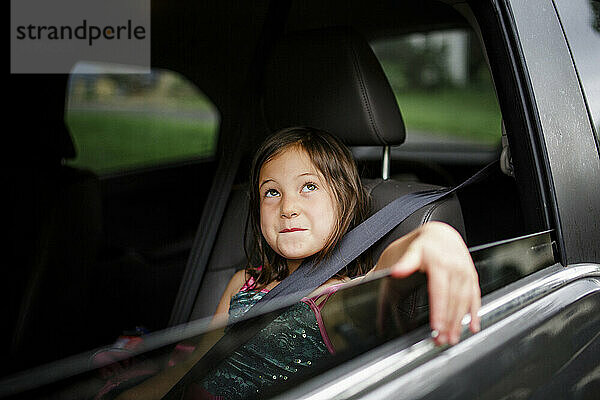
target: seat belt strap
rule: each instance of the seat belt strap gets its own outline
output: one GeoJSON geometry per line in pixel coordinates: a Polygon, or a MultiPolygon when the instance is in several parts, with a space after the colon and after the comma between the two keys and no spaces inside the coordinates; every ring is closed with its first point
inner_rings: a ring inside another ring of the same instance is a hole
{"type": "Polygon", "coordinates": [[[204,274],[221,222],[239,164],[241,159],[243,146],[233,147],[233,153],[222,158],[218,165],[217,172],[211,186],[210,195],[204,207],[201,219],[197,229],[190,253],[173,308],[169,322],[169,327],[189,321],[196,299],[196,295],[202,281],[204,274]]]}

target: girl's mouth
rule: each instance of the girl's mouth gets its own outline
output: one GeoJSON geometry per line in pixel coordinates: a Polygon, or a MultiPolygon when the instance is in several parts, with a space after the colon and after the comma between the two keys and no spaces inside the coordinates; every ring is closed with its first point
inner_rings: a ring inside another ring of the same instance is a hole
{"type": "Polygon", "coordinates": [[[286,233],[300,231],[304,231],[307,229],[299,228],[290,228],[288,229],[284,229],[279,232],[280,233],[286,233]]]}

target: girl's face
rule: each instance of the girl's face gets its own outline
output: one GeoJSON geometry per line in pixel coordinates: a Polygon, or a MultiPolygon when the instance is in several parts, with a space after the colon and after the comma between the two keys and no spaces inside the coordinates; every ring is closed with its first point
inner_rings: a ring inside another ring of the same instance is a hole
{"type": "Polygon", "coordinates": [[[261,231],[268,244],[276,253],[289,260],[299,260],[294,264],[299,265],[301,260],[322,250],[333,231],[337,213],[336,205],[332,194],[321,173],[316,169],[305,151],[299,147],[295,146],[283,151],[262,166],[259,177],[260,211],[261,231]]]}

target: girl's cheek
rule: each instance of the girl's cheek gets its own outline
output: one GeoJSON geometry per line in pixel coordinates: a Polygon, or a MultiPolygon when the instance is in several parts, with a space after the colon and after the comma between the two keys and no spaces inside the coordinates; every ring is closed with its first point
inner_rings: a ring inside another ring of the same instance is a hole
{"type": "Polygon", "coordinates": [[[262,222],[260,226],[261,234],[264,240],[268,242],[268,238],[266,234],[266,230],[263,224],[262,222]]]}

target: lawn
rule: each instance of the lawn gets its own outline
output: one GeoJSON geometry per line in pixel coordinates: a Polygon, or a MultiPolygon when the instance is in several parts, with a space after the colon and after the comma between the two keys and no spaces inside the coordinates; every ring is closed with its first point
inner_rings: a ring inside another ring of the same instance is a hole
{"type": "Polygon", "coordinates": [[[69,162],[69,165],[87,168],[101,174],[127,169],[150,166],[157,164],[211,155],[215,147],[216,122],[178,118],[174,116],[160,116],[149,114],[130,113],[119,111],[69,111],[66,120],[77,149],[77,158],[69,162]]]}
{"type": "Polygon", "coordinates": [[[417,91],[397,93],[396,97],[408,130],[422,131],[447,136],[452,136],[484,143],[498,143],[500,136],[501,114],[495,97],[492,91],[469,89],[445,89],[438,91],[417,91]]]}

